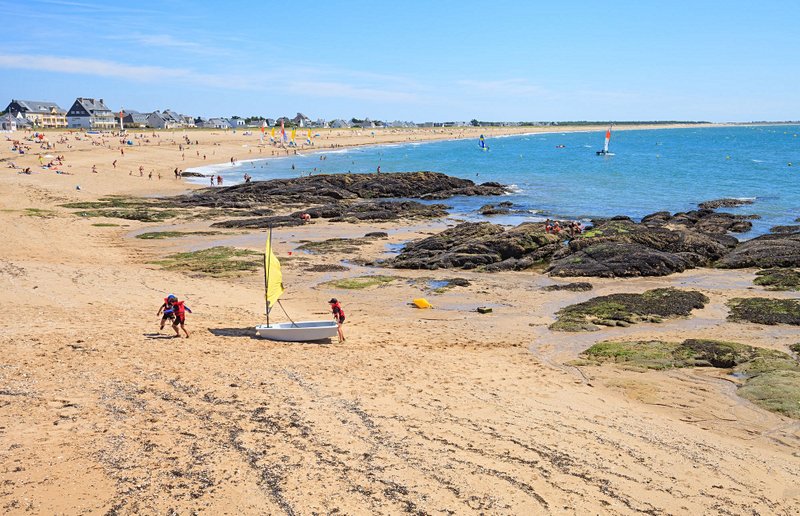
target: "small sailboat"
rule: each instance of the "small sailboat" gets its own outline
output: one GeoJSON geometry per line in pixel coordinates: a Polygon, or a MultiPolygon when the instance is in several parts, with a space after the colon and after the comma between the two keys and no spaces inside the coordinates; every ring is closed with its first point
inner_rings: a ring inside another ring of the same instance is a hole
{"type": "Polygon", "coordinates": [[[483,151],[487,151],[490,149],[489,148],[486,144],[485,139],[483,134],[481,134],[479,138],[479,148],[483,151]]]}
{"type": "Polygon", "coordinates": [[[284,291],[281,266],[272,249],[272,229],[270,229],[265,249],[265,292],[267,324],[254,327],[259,337],[277,341],[294,342],[305,342],[325,340],[337,335],[337,324],[334,320],[324,321],[305,321],[297,322],[291,321],[287,323],[269,323],[270,312],[276,303],[280,305],[280,297],[284,291]]]}
{"type": "Polygon", "coordinates": [[[611,128],[613,127],[613,123],[608,129],[605,136],[604,146],[603,150],[595,152],[597,156],[614,156],[615,154],[609,151],[609,143],[611,135],[611,128]]]}

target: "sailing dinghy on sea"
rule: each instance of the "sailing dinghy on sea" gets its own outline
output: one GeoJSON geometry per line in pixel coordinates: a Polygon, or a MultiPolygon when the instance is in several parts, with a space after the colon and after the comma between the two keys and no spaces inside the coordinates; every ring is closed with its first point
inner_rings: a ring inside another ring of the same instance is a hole
{"type": "Polygon", "coordinates": [[[272,249],[271,240],[273,231],[270,229],[265,249],[265,293],[267,324],[256,326],[256,334],[260,337],[276,341],[295,342],[304,342],[324,340],[337,335],[337,324],[334,320],[324,321],[306,321],[296,322],[292,321],[285,323],[270,323],[269,317],[271,309],[276,303],[280,304],[280,297],[284,291],[281,266],[272,249]]]}
{"type": "Polygon", "coordinates": [[[599,156],[614,156],[615,154],[609,151],[609,144],[611,135],[611,131],[613,123],[608,129],[605,136],[604,146],[603,150],[595,152],[599,156]]]}

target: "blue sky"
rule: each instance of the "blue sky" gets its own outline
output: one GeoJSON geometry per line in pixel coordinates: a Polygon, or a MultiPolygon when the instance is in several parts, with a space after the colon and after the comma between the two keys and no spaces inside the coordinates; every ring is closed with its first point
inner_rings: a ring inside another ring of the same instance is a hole
{"type": "Polygon", "coordinates": [[[800,119],[799,80],[800,2],[794,1],[548,1],[326,1],[322,2],[143,0],[133,2],[81,0],[0,0],[0,16],[6,28],[0,48],[0,99],[54,100],[67,109],[76,96],[104,98],[112,109],[123,107],[144,111],[169,108],[188,114],[205,116],[292,115],[300,111],[313,118],[360,117],[395,120],[641,120],[662,119],[733,121],[800,119]]]}

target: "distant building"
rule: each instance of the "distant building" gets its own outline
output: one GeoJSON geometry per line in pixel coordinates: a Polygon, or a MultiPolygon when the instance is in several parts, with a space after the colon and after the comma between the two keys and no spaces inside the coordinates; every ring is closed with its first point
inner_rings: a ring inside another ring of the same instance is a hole
{"type": "Polygon", "coordinates": [[[230,123],[227,119],[221,118],[212,118],[205,121],[202,126],[198,125],[198,127],[210,128],[219,129],[228,129],[232,127],[230,123]]]}
{"type": "Polygon", "coordinates": [[[299,127],[301,128],[309,126],[311,121],[308,117],[303,114],[298,112],[294,118],[291,121],[299,127]]]}
{"type": "Polygon", "coordinates": [[[229,119],[228,120],[228,121],[231,127],[236,128],[240,127],[244,127],[246,124],[245,120],[239,117],[233,117],[229,119]]]}
{"type": "Polygon", "coordinates": [[[22,100],[12,99],[6,110],[15,117],[20,114],[28,120],[36,127],[49,128],[60,128],[67,127],[66,111],[53,102],[22,100]]]}
{"type": "MultiPolygon", "coordinates": [[[[124,127],[131,128],[144,128],[148,127],[148,114],[143,113],[133,110],[124,110],[122,113],[122,122],[124,127]]],[[[119,115],[115,115],[115,122],[117,126],[119,123],[119,115]]]]}
{"type": "Polygon", "coordinates": [[[115,125],[114,113],[105,105],[103,99],[83,98],[78,97],[67,113],[67,121],[68,127],[73,128],[100,129],[113,129],[115,125]]]}
{"type": "Polygon", "coordinates": [[[350,128],[351,124],[348,122],[342,119],[335,119],[330,123],[330,127],[333,128],[337,129],[344,128],[350,128]]]}
{"type": "Polygon", "coordinates": [[[16,117],[9,112],[8,112],[0,118],[0,131],[17,131],[17,124],[16,117]]]}
{"type": "Polygon", "coordinates": [[[271,118],[267,118],[266,121],[268,127],[275,127],[276,125],[276,120],[271,118]]]}

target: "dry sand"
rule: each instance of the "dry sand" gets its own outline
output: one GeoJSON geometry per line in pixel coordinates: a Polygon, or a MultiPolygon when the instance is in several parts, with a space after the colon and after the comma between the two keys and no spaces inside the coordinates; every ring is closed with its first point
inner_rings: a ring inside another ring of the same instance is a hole
{"type": "MultiPolygon", "coordinates": [[[[5,322],[0,329],[0,510],[9,514],[143,513],[272,514],[372,514],[421,513],[480,514],[797,514],[800,509],[800,424],[739,399],[732,383],[701,369],[638,373],[614,367],[573,367],[566,364],[594,342],[612,337],[676,340],[692,337],[724,338],[784,350],[798,339],[792,329],[726,322],[724,303],[730,297],[752,295],[753,271],[692,271],[662,279],[593,280],[594,292],[544,292],[539,288],[555,281],[533,272],[493,274],[380,270],[398,278],[386,286],[357,291],[333,290],[325,281],[376,272],[353,264],[341,272],[307,272],[310,265],[339,264],[353,253],[297,254],[298,241],[360,236],[368,231],[387,230],[391,237],[360,248],[360,257],[385,256],[385,244],[419,237],[448,223],[358,225],[319,223],[278,232],[275,246],[284,265],[285,306],[296,318],[327,318],[327,298],[339,296],[348,315],[345,344],[280,344],[253,338],[252,326],[263,321],[262,278],[256,273],[223,279],[164,270],[151,262],[173,252],[228,244],[260,250],[264,233],[254,232],[149,241],[132,238],[145,229],[205,230],[209,222],[178,220],[168,225],[78,217],[58,204],[110,194],[172,194],[192,187],[171,177],[171,170],[203,163],[189,146],[185,161],[168,139],[180,139],[180,133],[160,132],[159,142],[127,149],[121,159],[115,138],[106,138],[109,148],[71,141],[71,150],[60,144],[50,155],[65,154],[67,176],[37,169],[29,176],[0,168],[0,290],[5,322]],[[556,334],[546,329],[558,307],[611,292],[636,292],[667,285],[698,288],[711,298],[711,303],[688,319],[580,334],[556,334]],[[188,316],[189,339],[170,339],[167,329],[159,334],[156,310],[167,292],[177,293],[195,312],[188,316]],[[473,284],[436,294],[427,289],[427,279],[468,278],[473,284]],[[162,180],[127,176],[140,165],[162,172],[162,180]],[[406,303],[422,294],[434,304],[434,310],[415,310],[406,303]],[[471,310],[483,304],[494,307],[494,313],[480,316],[471,310]],[[122,224],[114,227],[93,226],[99,222],[122,224]]],[[[208,156],[206,163],[251,157],[237,135],[194,131],[190,136],[208,156]]],[[[419,131],[412,134],[332,136],[336,144],[381,142],[455,135],[419,131]]],[[[0,156],[24,167],[37,165],[35,155],[12,156],[5,141],[0,156]]]]}

